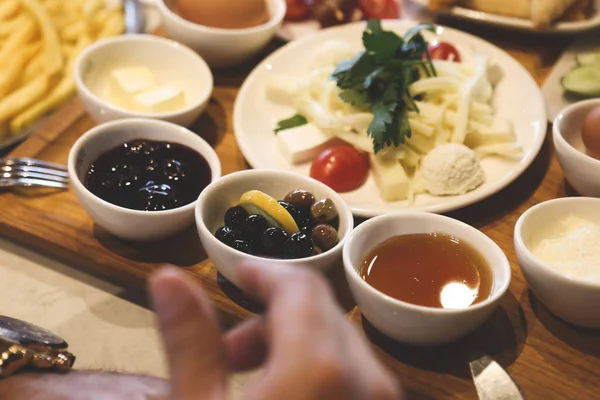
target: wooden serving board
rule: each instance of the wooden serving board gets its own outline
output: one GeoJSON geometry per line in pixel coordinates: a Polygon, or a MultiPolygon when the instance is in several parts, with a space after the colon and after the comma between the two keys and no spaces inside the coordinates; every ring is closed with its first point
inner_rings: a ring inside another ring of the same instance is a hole
{"type": "MultiPolygon", "coordinates": [[[[341,266],[333,270],[328,276],[350,318],[363,327],[381,359],[400,379],[411,399],[477,399],[476,393],[468,370],[468,358],[479,351],[490,355],[506,368],[529,399],[600,399],[600,335],[595,332],[574,328],[552,316],[529,291],[519,268],[513,246],[513,227],[522,212],[540,201],[572,194],[566,187],[551,145],[548,140],[533,165],[512,185],[493,197],[450,215],[478,227],[500,245],[511,261],[513,276],[509,291],[502,301],[500,308],[484,326],[460,342],[437,348],[418,348],[399,344],[383,335],[362,319],[349,294],[341,266]]],[[[198,279],[221,311],[226,323],[232,323],[250,316],[259,308],[245,300],[240,292],[222,279],[218,279],[216,270],[204,252],[194,228],[166,241],[151,246],[126,243],[111,236],[94,224],[81,207],[72,191],[48,194],[26,189],[26,191],[0,193],[0,234],[128,288],[144,290],[147,279],[157,268],[166,263],[180,266],[198,279]]],[[[214,146],[221,160],[224,175],[248,167],[236,144],[232,131],[233,103],[239,87],[254,62],[235,70],[215,72],[215,90],[207,111],[194,129],[214,146]]],[[[12,155],[34,157],[65,164],[70,147],[80,135],[93,126],[93,122],[87,117],[79,100],[73,100],[52,117],[38,132],[14,151],[12,155]]],[[[540,85],[567,43],[567,39],[530,37],[521,34],[473,28],[475,33],[507,50],[526,67],[540,85]]],[[[267,52],[281,44],[275,42],[267,52]]]]}

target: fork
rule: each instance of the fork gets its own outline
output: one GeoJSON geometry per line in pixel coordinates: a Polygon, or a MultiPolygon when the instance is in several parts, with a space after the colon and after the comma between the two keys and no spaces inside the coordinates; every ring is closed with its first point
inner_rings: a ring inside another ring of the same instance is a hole
{"type": "Polygon", "coordinates": [[[68,189],[68,173],[66,167],[55,163],[29,158],[7,158],[5,159],[0,159],[0,188],[17,187],[41,187],[63,189],[68,189]]]}

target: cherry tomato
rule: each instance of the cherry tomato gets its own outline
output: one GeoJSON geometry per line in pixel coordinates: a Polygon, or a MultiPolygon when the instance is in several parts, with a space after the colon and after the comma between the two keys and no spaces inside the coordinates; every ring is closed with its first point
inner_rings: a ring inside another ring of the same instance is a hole
{"type": "Polygon", "coordinates": [[[306,1],[307,0],[286,0],[287,6],[287,12],[286,10],[285,20],[293,21],[297,21],[304,20],[308,18],[310,13],[310,8],[306,1]]]}
{"type": "Polygon", "coordinates": [[[429,52],[432,59],[447,60],[456,62],[460,62],[461,60],[460,54],[456,48],[452,45],[446,42],[440,42],[436,44],[429,46],[429,52]]]}
{"type": "Polygon", "coordinates": [[[359,6],[361,10],[365,16],[365,19],[373,19],[377,18],[382,19],[396,19],[400,17],[399,5],[397,0],[360,0],[359,6]]]}
{"type": "Polygon", "coordinates": [[[311,177],[322,182],[338,192],[345,192],[353,190],[361,186],[366,181],[369,171],[369,165],[368,158],[362,153],[353,147],[348,145],[341,145],[329,148],[323,151],[312,163],[310,173],[311,177]]]}

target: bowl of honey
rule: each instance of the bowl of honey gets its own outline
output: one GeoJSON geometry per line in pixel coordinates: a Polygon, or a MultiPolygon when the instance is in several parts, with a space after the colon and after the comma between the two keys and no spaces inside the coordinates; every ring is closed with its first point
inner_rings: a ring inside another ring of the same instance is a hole
{"type": "Polygon", "coordinates": [[[398,341],[418,345],[436,345],[455,341],[477,328],[491,315],[509,286],[511,275],[510,262],[498,245],[482,232],[460,221],[436,214],[411,212],[384,215],[369,220],[358,226],[351,235],[343,251],[343,258],[346,276],[352,293],[364,317],[381,332],[398,341]]]}

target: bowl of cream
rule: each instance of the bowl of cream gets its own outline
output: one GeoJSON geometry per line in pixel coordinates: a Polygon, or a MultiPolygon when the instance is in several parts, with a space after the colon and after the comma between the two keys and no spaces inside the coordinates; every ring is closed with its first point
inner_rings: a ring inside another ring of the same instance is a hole
{"type": "Polygon", "coordinates": [[[574,325],[590,328],[600,329],[600,314],[597,309],[600,299],[600,222],[600,198],[571,197],[551,200],[539,204],[526,211],[517,222],[514,233],[515,248],[522,272],[532,292],[553,314],[574,325]]]}

